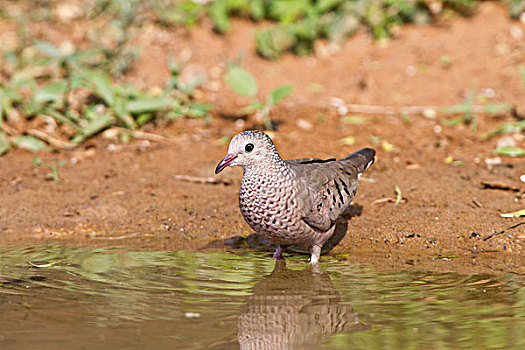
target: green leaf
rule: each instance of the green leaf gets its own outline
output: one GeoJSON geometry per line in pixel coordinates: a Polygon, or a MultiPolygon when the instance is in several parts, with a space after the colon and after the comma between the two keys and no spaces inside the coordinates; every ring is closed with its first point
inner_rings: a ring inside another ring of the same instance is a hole
{"type": "Polygon", "coordinates": [[[253,100],[251,104],[245,107],[243,107],[240,111],[241,114],[245,115],[249,115],[255,112],[260,109],[264,108],[264,104],[261,102],[257,100],[253,100]]]}
{"type": "Polygon", "coordinates": [[[282,85],[273,90],[268,96],[267,100],[267,104],[272,106],[276,105],[290,94],[294,89],[293,85],[282,85]]]}
{"type": "Polygon", "coordinates": [[[137,124],[140,126],[141,126],[152,119],[153,119],[154,115],[153,113],[142,113],[141,115],[140,113],[136,119],[137,124]]]}
{"type": "Polygon", "coordinates": [[[348,136],[339,140],[341,144],[349,146],[355,144],[356,140],[354,136],[348,136]]]}
{"type": "Polygon", "coordinates": [[[40,41],[36,40],[38,41],[35,41],[34,46],[42,53],[48,56],[55,58],[60,58],[63,56],[58,48],[52,44],[48,42],[40,41]]]}
{"type": "Polygon", "coordinates": [[[397,205],[401,202],[402,198],[402,193],[400,188],[396,183],[395,187],[396,197],[395,205],[397,205]]]}
{"type": "Polygon", "coordinates": [[[484,106],[484,112],[490,114],[499,114],[507,112],[511,110],[512,109],[512,105],[508,103],[491,103],[493,104],[488,104],[484,106]]]}
{"type": "Polygon", "coordinates": [[[34,137],[30,136],[20,136],[16,138],[15,137],[14,143],[16,147],[28,150],[34,152],[41,150],[46,150],[47,148],[46,144],[42,141],[34,137]]]}
{"type": "Polygon", "coordinates": [[[318,0],[316,6],[316,10],[320,13],[324,13],[332,9],[338,5],[343,1],[341,0],[318,0]]]}
{"type": "Polygon", "coordinates": [[[281,27],[276,27],[274,28],[257,30],[255,34],[257,51],[260,55],[268,59],[276,59],[280,57],[286,49],[290,49],[293,44],[296,40],[293,33],[290,32],[287,28],[281,27]]]}
{"type": "Polygon", "coordinates": [[[525,209],[520,210],[515,212],[505,213],[500,214],[501,217],[518,217],[525,216],[525,209]]]}
{"type": "Polygon", "coordinates": [[[347,116],[342,118],[341,119],[341,123],[346,124],[352,124],[350,125],[359,124],[366,124],[370,121],[366,118],[361,116],[347,116]]]}
{"type": "Polygon", "coordinates": [[[113,106],[116,100],[114,91],[112,86],[111,81],[108,75],[102,72],[91,71],[86,74],[86,78],[94,85],[95,92],[99,97],[103,99],[105,103],[109,106],[113,106]]]}
{"type": "Polygon", "coordinates": [[[275,0],[270,2],[270,13],[272,17],[282,22],[291,23],[297,19],[308,10],[310,5],[309,1],[299,0],[275,0]]]}
{"type": "Polygon", "coordinates": [[[189,107],[188,111],[187,116],[191,117],[200,118],[205,118],[209,117],[208,112],[210,110],[214,107],[210,104],[201,103],[197,102],[193,102],[189,107]]]}
{"type": "Polygon", "coordinates": [[[67,81],[61,80],[59,81],[52,82],[44,86],[38,90],[34,97],[35,101],[40,104],[48,102],[57,102],[62,101],[65,92],[67,87],[67,81]]]}
{"type": "Polygon", "coordinates": [[[391,152],[395,150],[395,146],[386,140],[382,140],[381,142],[381,146],[383,150],[387,152],[391,152]]]}
{"type": "Polygon", "coordinates": [[[439,109],[439,113],[444,114],[448,114],[448,115],[452,114],[456,114],[465,113],[471,110],[471,106],[467,103],[463,103],[458,105],[447,107],[441,108],[439,109]]]}
{"type": "Polygon", "coordinates": [[[483,139],[487,139],[497,135],[513,133],[519,133],[525,130],[525,119],[517,122],[508,123],[504,123],[494,130],[482,136],[483,139]]]}
{"type": "Polygon", "coordinates": [[[53,118],[58,122],[64,124],[68,125],[74,129],[76,131],[80,131],[82,127],[78,126],[69,116],[72,114],[70,114],[67,116],[62,114],[56,110],[51,108],[44,108],[41,112],[42,114],[51,116],[53,118]]]}
{"type": "Polygon", "coordinates": [[[461,117],[454,117],[456,118],[442,119],[441,120],[441,124],[445,125],[450,127],[455,126],[463,122],[465,118],[461,117]]]}
{"type": "Polygon", "coordinates": [[[258,85],[256,80],[254,76],[246,70],[238,66],[230,67],[224,77],[224,81],[228,84],[228,86],[238,94],[244,96],[252,97],[256,95],[258,90],[258,85]]]}
{"type": "Polygon", "coordinates": [[[11,145],[11,143],[9,139],[6,134],[2,131],[0,129],[0,155],[4,154],[5,153],[10,149],[11,145]]]}
{"type": "Polygon", "coordinates": [[[134,114],[138,114],[148,112],[153,112],[164,109],[177,107],[180,104],[178,100],[169,98],[146,98],[138,100],[131,101],[126,104],[126,110],[130,113],[134,114]]]}
{"type": "Polygon", "coordinates": [[[127,111],[120,100],[117,101],[120,102],[112,106],[112,107],[118,120],[128,128],[132,130],[134,130],[137,126],[135,121],[133,118],[127,111]]]}
{"type": "Polygon", "coordinates": [[[500,147],[493,150],[493,154],[496,155],[506,156],[513,157],[520,157],[525,156],[525,149],[523,149],[519,147],[514,147],[508,146],[506,147],[500,147]]]}
{"type": "Polygon", "coordinates": [[[252,18],[257,21],[263,19],[265,13],[264,8],[264,0],[250,0],[249,3],[251,15],[252,18]]]}
{"type": "Polygon", "coordinates": [[[229,31],[230,27],[230,22],[228,14],[227,3],[226,1],[213,1],[208,11],[210,17],[214,24],[216,30],[223,33],[229,31]]]}
{"type": "MultiPolygon", "coordinates": [[[[71,142],[74,144],[80,144],[90,137],[105,129],[113,124],[114,120],[109,114],[103,114],[98,116],[98,117],[94,119],[79,132],[72,138],[71,142]]],[[[89,110],[85,113],[94,113],[93,111],[89,110]]]]}

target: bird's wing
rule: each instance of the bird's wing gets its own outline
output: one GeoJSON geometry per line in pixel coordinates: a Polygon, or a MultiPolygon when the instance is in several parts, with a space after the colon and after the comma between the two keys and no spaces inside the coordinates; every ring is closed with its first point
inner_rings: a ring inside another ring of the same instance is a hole
{"type": "Polygon", "coordinates": [[[356,193],[359,175],[374,161],[375,150],[363,149],[341,160],[330,159],[326,160],[311,159],[287,161],[296,175],[298,190],[298,200],[303,220],[314,229],[323,232],[329,230],[336,222],[338,217],[346,210],[351,203],[356,193]]]}

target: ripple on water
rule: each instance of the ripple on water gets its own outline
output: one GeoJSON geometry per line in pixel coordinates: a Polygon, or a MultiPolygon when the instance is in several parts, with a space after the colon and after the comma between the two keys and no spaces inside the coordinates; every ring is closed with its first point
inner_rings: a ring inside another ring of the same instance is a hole
{"type": "Polygon", "coordinates": [[[96,347],[100,349],[125,347],[148,348],[248,348],[252,349],[313,348],[367,349],[374,348],[402,349],[523,348],[525,329],[525,297],[523,276],[461,275],[450,273],[439,274],[420,271],[396,272],[380,272],[326,256],[319,271],[312,271],[303,259],[277,263],[266,254],[240,252],[192,253],[183,251],[165,252],[135,252],[120,248],[92,249],[47,245],[0,250],[0,303],[2,310],[0,321],[0,348],[84,348],[96,347]]]}

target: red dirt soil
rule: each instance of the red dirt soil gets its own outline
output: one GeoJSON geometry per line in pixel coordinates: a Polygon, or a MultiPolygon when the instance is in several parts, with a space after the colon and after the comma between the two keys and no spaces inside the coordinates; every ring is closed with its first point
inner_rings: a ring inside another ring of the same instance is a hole
{"type": "MultiPolygon", "coordinates": [[[[215,166],[228,150],[221,138],[259,125],[252,119],[234,122],[238,110],[250,101],[239,97],[221,83],[220,74],[227,60],[234,60],[240,52],[244,53],[243,66],[258,77],[261,98],[280,84],[294,84],[295,92],[271,113],[278,127],[272,136],[282,158],[317,157],[342,157],[362,147],[373,146],[378,152],[376,162],[366,173],[357,193],[355,215],[349,219],[346,235],[330,253],[385,269],[418,269],[472,273],[524,273],[523,254],[525,235],[525,218],[502,218],[499,214],[524,209],[525,184],[518,179],[525,171],[524,159],[502,157],[502,164],[486,164],[499,138],[482,140],[481,135],[514,118],[508,115],[498,117],[480,116],[479,130],[473,135],[468,126],[442,127],[438,119],[413,115],[409,124],[399,115],[369,115],[367,124],[355,125],[343,124],[337,111],[329,102],[333,96],[350,103],[391,106],[422,105],[450,106],[461,102],[470,88],[494,89],[493,101],[524,105],[525,95],[517,67],[525,62],[525,39],[511,36],[509,28],[516,26],[525,32],[525,25],[509,20],[505,8],[493,3],[483,3],[474,17],[444,21],[435,26],[407,26],[400,29],[389,43],[377,43],[364,31],[351,38],[334,54],[326,55],[326,44],[320,43],[315,57],[297,57],[288,55],[276,62],[263,60],[254,53],[253,32],[258,25],[242,21],[234,21],[232,33],[221,37],[213,33],[209,24],[190,30],[162,30],[152,26],[142,28],[135,39],[142,53],[125,79],[142,88],[162,87],[169,74],[166,63],[168,55],[190,49],[192,57],[185,73],[188,79],[203,72],[209,77],[198,98],[216,103],[212,120],[178,120],[166,127],[146,127],[147,131],[166,136],[166,142],[133,141],[123,145],[99,136],[77,151],[31,154],[17,149],[0,158],[0,243],[19,245],[39,244],[47,242],[94,246],[122,245],[138,249],[222,250],[253,242],[252,235],[245,241],[243,234],[252,232],[241,216],[238,208],[237,195],[241,174],[241,169],[227,169],[216,178],[232,180],[232,185],[199,184],[172,179],[177,174],[211,178],[215,166]],[[45,180],[47,168],[32,165],[34,155],[50,162],[68,160],[58,171],[59,182],[45,180]],[[405,200],[398,204],[375,200],[396,196],[394,186],[399,185],[405,200]],[[386,140],[395,147],[390,153],[370,141],[372,136],[386,140]],[[356,143],[351,146],[342,145],[340,139],[354,135],[356,143]],[[451,57],[451,65],[447,68],[439,61],[444,54],[451,57]],[[465,163],[460,166],[444,163],[447,156],[465,163]],[[484,183],[506,185],[507,189],[485,188],[484,183]]],[[[36,22],[32,29],[50,40],[68,32],[58,24],[51,30],[36,22]]],[[[523,135],[513,135],[518,146],[524,147],[523,135]]]]}

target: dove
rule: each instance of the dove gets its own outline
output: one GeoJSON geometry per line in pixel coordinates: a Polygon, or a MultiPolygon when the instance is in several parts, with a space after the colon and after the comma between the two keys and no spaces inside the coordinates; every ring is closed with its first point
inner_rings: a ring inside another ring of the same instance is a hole
{"type": "Polygon", "coordinates": [[[322,246],[333,234],[338,219],[350,205],[357,191],[358,180],[363,172],[373,164],[376,150],[369,148],[364,148],[340,160],[332,158],[326,160],[310,158],[283,160],[277,151],[270,137],[261,131],[243,131],[234,136],[230,142],[227,155],[220,161],[215,170],[216,175],[229,166],[239,166],[244,169],[239,192],[239,205],[242,216],[253,230],[263,238],[279,245],[273,258],[282,259],[282,246],[296,244],[308,247],[311,253],[310,263],[315,265],[319,262],[322,246]]]}

